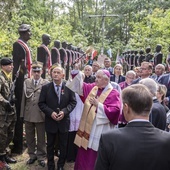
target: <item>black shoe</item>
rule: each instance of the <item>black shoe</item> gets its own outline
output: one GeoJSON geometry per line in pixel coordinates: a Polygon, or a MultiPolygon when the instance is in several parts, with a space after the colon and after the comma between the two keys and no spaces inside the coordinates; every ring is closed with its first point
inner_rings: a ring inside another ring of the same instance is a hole
{"type": "Polygon", "coordinates": [[[17,161],[13,158],[8,157],[10,156],[5,156],[5,162],[8,163],[17,163],[17,161]]]}
{"type": "Polygon", "coordinates": [[[32,159],[30,158],[27,162],[27,164],[32,164],[38,159],[36,158],[32,159]]]}
{"type": "Polygon", "coordinates": [[[38,164],[43,167],[45,167],[45,161],[43,160],[38,160],[38,164]]]}
{"type": "Polygon", "coordinates": [[[64,168],[62,167],[58,167],[57,170],[64,170],[64,168]]]}

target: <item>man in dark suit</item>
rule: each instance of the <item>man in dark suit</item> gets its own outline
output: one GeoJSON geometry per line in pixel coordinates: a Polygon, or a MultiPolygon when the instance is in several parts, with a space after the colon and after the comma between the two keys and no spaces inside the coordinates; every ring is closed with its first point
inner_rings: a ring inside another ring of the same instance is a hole
{"type": "Polygon", "coordinates": [[[169,155],[170,143],[170,134],[166,132],[156,128],[149,122],[149,115],[152,104],[152,98],[149,91],[145,85],[139,84],[129,86],[122,91],[123,109],[124,115],[128,123],[124,128],[116,129],[106,133],[101,136],[99,148],[97,162],[96,160],[95,170],[108,170],[106,169],[123,170],[169,170],[170,168],[170,159],[169,155]]]}
{"type": "Polygon", "coordinates": [[[58,168],[58,170],[62,170],[64,166],[66,157],[67,142],[69,126],[70,122],[69,115],[76,105],[76,101],[75,94],[69,89],[65,86],[65,81],[63,80],[65,71],[61,66],[52,66],[50,73],[53,81],[47,85],[43,86],[40,94],[39,103],[38,103],[41,110],[41,111],[45,113],[45,128],[47,135],[47,148],[48,170],[54,170],[55,168],[54,157],[54,153],[55,139],[57,134],[59,137],[59,144],[60,152],[59,159],[57,164],[58,168]]]}
{"type": "Polygon", "coordinates": [[[152,73],[152,69],[153,69],[151,64],[149,62],[145,62],[145,61],[141,63],[140,70],[140,77],[134,80],[133,80],[132,84],[136,84],[140,82],[139,81],[145,78],[150,77],[152,73]]]}
{"type": "Polygon", "coordinates": [[[165,102],[168,106],[170,109],[170,74],[169,73],[167,74],[162,75],[158,81],[158,83],[165,85],[167,87],[167,91],[166,96],[164,100],[165,102]]]}
{"type": "Polygon", "coordinates": [[[110,73],[112,75],[114,71],[114,68],[110,65],[112,65],[112,62],[110,58],[106,57],[104,60],[104,69],[108,70],[110,73]]]}
{"type": "Polygon", "coordinates": [[[156,81],[159,81],[160,78],[162,78],[160,77],[164,75],[165,71],[165,66],[163,64],[159,64],[155,66],[155,74],[154,74],[150,77],[156,81]]]}
{"type": "Polygon", "coordinates": [[[158,85],[157,84],[154,79],[148,78],[146,78],[141,80],[140,79],[139,83],[145,85],[149,90],[151,94],[153,101],[152,108],[150,112],[149,119],[152,124],[157,128],[162,129],[160,130],[165,130],[166,124],[166,111],[162,104],[159,102],[156,96],[157,96],[158,85]]]}

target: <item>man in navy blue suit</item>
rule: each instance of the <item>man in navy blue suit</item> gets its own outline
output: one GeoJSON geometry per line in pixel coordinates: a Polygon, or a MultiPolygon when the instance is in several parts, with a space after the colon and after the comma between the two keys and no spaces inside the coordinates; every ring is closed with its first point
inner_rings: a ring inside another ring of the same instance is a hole
{"type": "Polygon", "coordinates": [[[146,78],[139,81],[141,82],[138,83],[145,85],[149,90],[151,94],[153,101],[152,108],[150,112],[149,119],[150,122],[156,127],[162,130],[165,130],[166,124],[166,111],[164,107],[158,100],[156,96],[157,96],[158,86],[154,79],[148,78],[146,78]]]}
{"type": "Polygon", "coordinates": [[[164,75],[165,71],[165,66],[163,64],[159,64],[155,66],[155,74],[150,77],[156,81],[159,81],[160,78],[162,78],[160,77],[164,75]]]}
{"type": "Polygon", "coordinates": [[[140,70],[140,77],[136,79],[132,82],[132,84],[136,84],[140,82],[139,81],[145,78],[147,78],[151,76],[152,74],[152,69],[153,69],[152,65],[148,62],[145,62],[145,61],[141,63],[140,70]]]}
{"type": "Polygon", "coordinates": [[[48,84],[43,86],[40,95],[39,102],[38,104],[41,110],[41,111],[45,113],[45,128],[47,135],[47,160],[48,170],[54,170],[55,168],[54,157],[54,153],[55,139],[58,134],[59,140],[59,144],[60,152],[59,159],[57,163],[57,169],[59,170],[63,170],[64,165],[65,163],[67,147],[68,132],[69,128],[70,120],[69,115],[76,105],[76,100],[74,92],[73,92],[65,86],[66,82],[63,80],[65,71],[61,66],[53,66],[50,71],[51,75],[53,81],[52,82],[48,84]]]}
{"type": "Polygon", "coordinates": [[[165,100],[165,102],[170,109],[170,74],[169,73],[167,74],[162,75],[158,81],[158,83],[165,85],[167,87],[167,91],[166,96],[164,100],[165,100]]]}
{"type": "Polygon", "coordinates": [[[106,57],[104,60],[104,69],[108,70],[110,73],[111,74],[113,74],[114,70],[115,69],[111,66],[112,64],[112,62],[110,58],[106,57]]]}
{"type": "Polygon", "coordinates": [[[156,128],[149,122],[149,114],[151,109],[152,103],[152,98],[149,91],[147,87],[141,84],[137,84],[129,86],[122,91],[123,109],[124,115],[128,123],[124,128],[115,129],[111,131],[107,132],[101,136],[97,159],[95,167],[95,170],[104,170],[108,169],[121,170],[170,170],[170,159],[169,155],[170,145],[170,135],[169,133],[156,128]]]}

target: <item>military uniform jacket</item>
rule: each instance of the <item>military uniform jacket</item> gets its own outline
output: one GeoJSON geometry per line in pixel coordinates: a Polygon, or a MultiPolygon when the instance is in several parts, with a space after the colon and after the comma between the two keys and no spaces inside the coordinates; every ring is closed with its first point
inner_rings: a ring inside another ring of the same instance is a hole
{"type": "MultiPolygon", "coordinates": [[[[10,94],[10,88],[12,85],[12,81],[8,79],[3,71],[1,71],[0,76],[0,107],[1,105],[0,110],[0,115],[5,115],[6,113],[5,103],[7,102],[10,94]]],[[[11,111],[11,112],[7,114],[12,114],[15,112],[11,111]]]]}
{"type": "Polygon", "coordinates": [[[24,80],[24,87],[22,99],[21,108],[20,117],[24,117],[24,120],[30,122],[38,123],[39,122],[44,122],[45,118],[45,116],[43,112],[39,109],[38,104],[40,94],[42,86],[48,83],[48,81],[44,79],[40,78],[39,82],[35,87],[34,82],[35,81],[31,78],[24,80]]]}

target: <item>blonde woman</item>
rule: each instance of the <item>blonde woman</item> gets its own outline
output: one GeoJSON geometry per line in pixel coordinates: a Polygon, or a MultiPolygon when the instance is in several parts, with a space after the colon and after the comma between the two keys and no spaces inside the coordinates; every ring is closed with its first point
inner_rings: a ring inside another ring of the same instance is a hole
{"type": "Polygon", "coordinates": [[[123,76],[123,68],[121,64],[116,64],[114,68],[114,71],[110,78],[110,81],[117,82],[115,83],[120,83],[125,81],[125,76],[123,76]]]}
{"type": "Polygon", "coordinates": [[[167,113],[169,110],[169,109],[166,105],[165,101],[164,101],[167,91],[167,87],[166,86],[162,84],[158,84],[157,98],[159,102],[163,105],[167,113]]]}
{"type": "Polygon", "coordinates": [[[136,73],[136,78],[139,78],[141,73],[140,71],[140,67],[136,67],[132,70],[136,73]]]}

